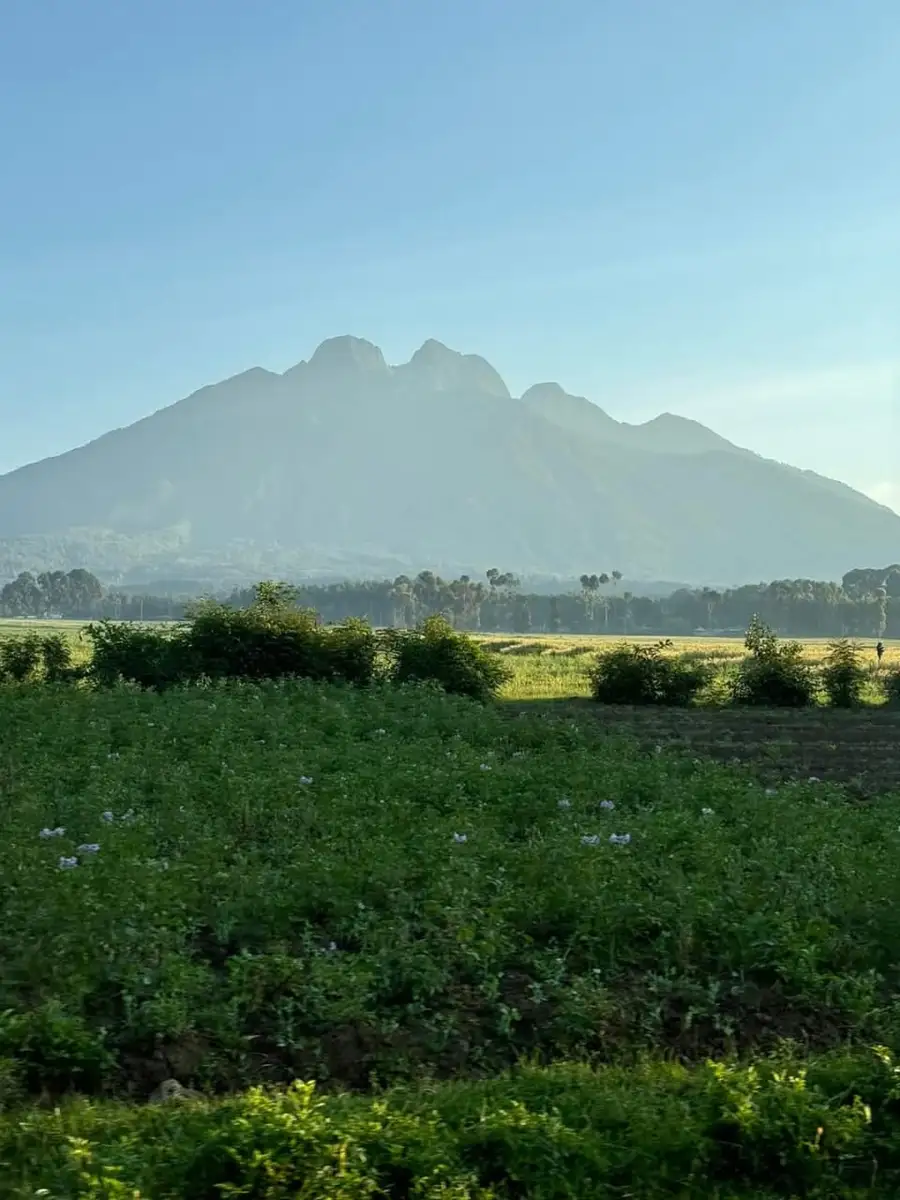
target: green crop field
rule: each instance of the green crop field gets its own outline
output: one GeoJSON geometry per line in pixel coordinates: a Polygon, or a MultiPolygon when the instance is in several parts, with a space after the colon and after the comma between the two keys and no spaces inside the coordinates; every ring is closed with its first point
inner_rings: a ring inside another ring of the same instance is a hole
{"type": "Polygon", "coordinates": [[[900,873],[900,784],[893,713],[605,712],[562,685],[540,690],[517,672],[537,661],[579,662],[579,655],[513,654],[512,700],[486,708],[421,688],[364,690],[298,683],[200,688],[161,694],[33,687],[0,689],[0,785],[5,823],[0,852],[0,1181],[0,1194],[19,1196],[591,1197],[892,1196],[900,1192],[900,1145],[893,1052],[900,1049],[900,873]],[[800,761],[798,745],[835,746],[836,764],[800,761]],[[876,759],[861,791],[832,783],[876,759]],[[282,1090],[301,1079],[317,1090],[282,1090]],[[186,1102],[146,1103],[173,1093],[186,1102]]]}

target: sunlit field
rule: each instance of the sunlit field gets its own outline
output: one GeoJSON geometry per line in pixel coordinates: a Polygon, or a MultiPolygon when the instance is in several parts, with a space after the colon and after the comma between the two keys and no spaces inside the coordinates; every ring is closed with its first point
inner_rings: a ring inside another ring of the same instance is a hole
{"type": "MultiPolygon", "coordinates": [[[[652,644],[661,641],[659,637],[612,637],[553,635],[517,636],[498,635],[478,635],[479,641],[503,654],[513,671],[513,677],[503,690],[503,698],[511,700],[551,700],[589,696],[588,669],[598,651],[623,643],[652,644]]],[[[672,644],[667,653],[674,655],[690,655],[721,668],[734,667],[746,653],[741,638],[671,638],[672,644]]],[[[801,639],[806,660],[821,665],[830,644],[828,639],[801,639]]],[[[900,641],[886,641],[882,665],[883,673],[900,666],[900,641]]],[[[870,665],[873,682],[877,679],[876,638],[857,642],[870,665]]],[[[869,698],[874,703],[878,697],[873,685],[869,698]]]]}

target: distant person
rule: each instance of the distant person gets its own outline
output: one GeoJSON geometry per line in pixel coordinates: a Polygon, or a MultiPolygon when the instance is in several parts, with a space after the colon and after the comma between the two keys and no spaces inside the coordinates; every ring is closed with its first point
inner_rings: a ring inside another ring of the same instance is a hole
{"type": "Polygon", "coordinates": [[[884,652],[884,646],[883,642],[879,640],[875,648],[878,664],[880,666],[884,652]]]}

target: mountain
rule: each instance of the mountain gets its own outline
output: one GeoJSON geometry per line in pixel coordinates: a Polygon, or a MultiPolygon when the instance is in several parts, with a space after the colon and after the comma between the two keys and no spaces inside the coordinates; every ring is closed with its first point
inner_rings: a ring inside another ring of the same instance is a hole
{"type": "Polygon", "coordinates": [[[853,565],[896,557],[900,551],[900,516],[838,482],[760,457],[690,420],[666,413],[638,426],[617,421],[588,399],[568,394],[556,383],[537,384],[516,399],[488,361],[429,340],[404,365],[390,366],[376,345],[347,335],[324,341],[310,358],[280,375],[255,367],[78,448],[0,476],[0,575],[22,560],[26,546],[52,560],[35,565],[184,575],[199,568],[233,577],[316,571],[395,574],[411,569],[482,571],[491,564],[522,573],[574,574],[618,568],[631,578],[747,581],[780,577],[838,578],[853,565]]]}

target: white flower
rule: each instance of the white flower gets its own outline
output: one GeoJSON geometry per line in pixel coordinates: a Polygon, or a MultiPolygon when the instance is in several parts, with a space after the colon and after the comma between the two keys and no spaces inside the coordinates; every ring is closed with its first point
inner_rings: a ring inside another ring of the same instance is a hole
{"type": "Polygon", "coordinates": [[[588,846],[595,846],[600,844],[600,836],[595,834],[596,835],[584,835],[581,839],[581,844],[588,846]]]}
{"type": "Polygon", "coordinates": [[[117,760],[120,758],[120,754],[117,752],[112,752],[108,754],[108,759],[113,760],[117,760]]]}
{"type": "Polygon", "coordinates": [[[382,736],[386,735],[386,730],[383,728],[378,728],[373,731],[376,736],[382,736]]]}
{"type": "Polygon", "coordinates": [[[330,940],[328,947],[328,951],[332,953],[337,951],[338,948],[336,942],[330,940]]]}
{"type": "Polygon", "coordinates": [[[777,789],[774,787],[767,787],[765,790],[765,796],[775,796],[777,793],[777,789]]]}
{"type": "Polygon", "coordinates": [[[615,803],[610,800],[604,800],[600,802],[599,807],[604,810],[611,811],[615,808],[615,803]]]}
{"type": "Polygon", "coordinates": [[[39,833],[39,837],[42,839],[47,839],[64,836],[65,832],[65,828],[60,826],[52,829],[50,828],[44,828],[39,833]]]}
{"type": "Polygon", "coordinates": [[[822,781],[817,776],[811,775],[808,780],[809,783],[818,783],[822,781]]]}
{"type": "Polygon", "coordinates": [[[526,755],[526,751],[522,750],[513,752],[512,759],[523,759],[526,755]]]}
{"type": "Polygon", "coordinates": [[[78,859],[74,856],[71,857],[61,856],[58,865],[60,870],[74,869],[78,864],[78,859]]]}
{"type": "Polygon", "coordinates": [[[83,854],[94,854],[100,851],[100,845],[97,843],[85,843],[87,844],[82,844],[77,847],[78,851],[83,854]]]}
{"type": "Polygon", "coordinates": [[[308,776],[301,776],[298,782],[302,785],[311,785],[313,782],[313,778],[308,776]]]}
{"type": "Polygon", "coordinates": [[[611,834],[609,840],[610,844],[617,845],[628,845],[631,840],[631,834],[611,834]]]}
{"type": "Polygon", "coordinates": [[[558,808],[563,810],[571,808],[571,801],[568,797],[563,797],[558,800],[558,808]]]}
{"type": "Polygon", "coordinates": [[[113,811],[107,810],[102,813],[101,815],[104,822],[110,823],[114,822],[115,818],[113,811]]]}
{"type": "Polygon", "coordinates": [[[485,763],[480,763],[480,771],[489,771],[492,769],[490,765],[485,763]]]}
{"type": "Polygon", "coordinates": [[[454,842],[458,844],[463,844],[467,842],[467,835],[464,833],[453,832],[453,838],[454,842]]]}
{"type": "Polygon", "coordinates": [[[704,807],[701,811],[703,816],[710,816],[714,815],[714,810],[709,807],[704,807]]]}
{"type": "Polygon", "coordinates": [[[659,755],[662,753],[663,749],[662,745],[658,744],[657,744],[655,748],[655,754],[659,755]]]}

